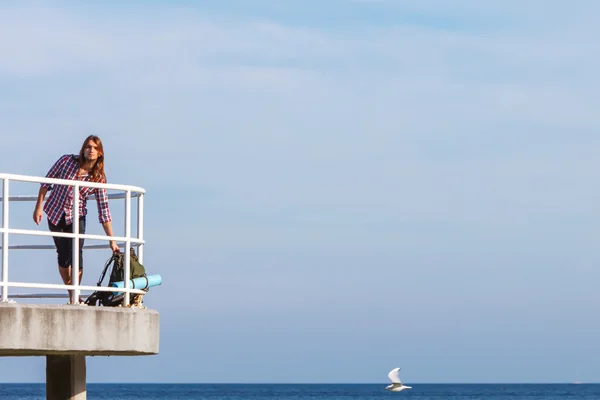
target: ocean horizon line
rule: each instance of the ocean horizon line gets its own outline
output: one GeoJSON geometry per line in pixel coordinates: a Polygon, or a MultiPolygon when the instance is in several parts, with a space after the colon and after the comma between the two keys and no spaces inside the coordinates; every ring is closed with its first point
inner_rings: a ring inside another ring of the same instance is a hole
{"type": "MultiPolygon", "coordinates": [[[[258,386],[262,385],[277,386],[289,386],[296,385],[300,386],[317,385],[325,386],[362,385],[380,385],[388,383],[383,382],[286,382],[87,382],[87,385],[143,385],[147,386],[156,385],[195,385],[199,386],[203,385],[220,386],[230,386],[234,385],[241,386],[258,386]]],[[[599,385],[600,381],[596,382],[592,381],[588,382],[579,381],[551,382],[426,382],[410,381],[414,385],[599,385]]],[[[45,385],[45,382],[4,382],[0,381],[0,385],[45,385]]]]}

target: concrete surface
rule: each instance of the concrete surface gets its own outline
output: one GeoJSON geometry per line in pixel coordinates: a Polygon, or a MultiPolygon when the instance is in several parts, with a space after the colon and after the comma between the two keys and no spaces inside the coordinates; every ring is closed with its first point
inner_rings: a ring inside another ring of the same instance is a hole
{"type": "Polygon", "coordinates": [[[46,367],[46,400],[86,400],[87,396],[86,383],[86,363],[85,356],[58,355],[54,356],[47,356],[46,367]]]}
{"type": "Polygon", "coordinates": [[[122,307],[98,307],[74,305],[41,305],[0,303],[0,356],[46,356],[53,355],[86,356],[121,355],[125,356],[159,354],[159,314],[156,310],[122,307]]]}

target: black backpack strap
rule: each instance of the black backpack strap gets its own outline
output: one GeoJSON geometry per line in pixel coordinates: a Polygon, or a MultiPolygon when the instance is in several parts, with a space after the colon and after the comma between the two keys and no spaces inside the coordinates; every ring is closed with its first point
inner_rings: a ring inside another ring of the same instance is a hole
{"type": "Polygon", "coordinates": [[[114,253],[113,254],[107,261],[100,277],[99,281],[97,282],[97,286],[101,286],[102,282],[104,279],[109,266],[110,266],[113,260],[119,256],[118,254],[114,253]]]}

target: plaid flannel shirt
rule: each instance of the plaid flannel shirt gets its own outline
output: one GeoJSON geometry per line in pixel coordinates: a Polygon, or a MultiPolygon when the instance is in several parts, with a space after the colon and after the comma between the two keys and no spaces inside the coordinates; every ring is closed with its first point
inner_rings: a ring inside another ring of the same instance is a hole
{"type": "MultiPolygon", "coordinates": [[[[44,210],[52,224],[57,225],[64,212],[66,224],[71,224],[73,220],[73,187],[64,185],[52,185],[44,183],[40,186],[48,188],[51,192],[44,206],[44,210]]],[[[79,190],[79,216],[83,216],[87,215],[87,209],[86,205],[88,197],[94,193],[97,203],[99,222],[102,223],[111,222],[111,217],[108,204],[108,198],[106,190],[81,186],[79,190]]],[[[79,163],[76,155],[63,155],[51,168],[45,177],[51,178],[90,181],[90,176],[86,174],[78,177],[79,163]]],[[[101,183],[105,183],[104,179],[101,183]]]]}

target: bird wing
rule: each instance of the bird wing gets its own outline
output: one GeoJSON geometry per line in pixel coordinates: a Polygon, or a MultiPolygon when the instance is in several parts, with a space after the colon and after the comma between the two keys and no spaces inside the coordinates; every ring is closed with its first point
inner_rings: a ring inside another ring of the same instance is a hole
{"type": "Polygon", "coordinates": [[[392,383],[396,383],[401,384],[401,379],[400,381],[399,374],[400,368],[395,368],[389,372],[388,375],[388,376],[392,383]]]}

